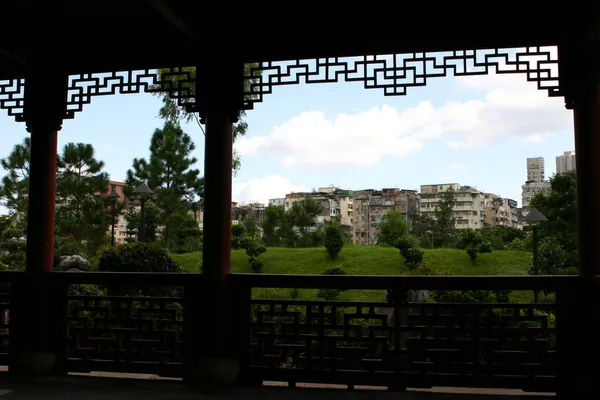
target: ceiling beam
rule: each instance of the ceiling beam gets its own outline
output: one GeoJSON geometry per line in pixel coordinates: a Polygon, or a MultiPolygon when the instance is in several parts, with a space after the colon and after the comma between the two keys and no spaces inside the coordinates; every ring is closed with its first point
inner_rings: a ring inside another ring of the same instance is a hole
{"type": "Polygon", "coordinates": [[[187,37],[192,40],[196,41],[199,39],[199,35],[197,31],[183,18],[162,0],[146,0],[151,4],[153,8],[157,11],[169,22],[174,26],[187,37]]]}

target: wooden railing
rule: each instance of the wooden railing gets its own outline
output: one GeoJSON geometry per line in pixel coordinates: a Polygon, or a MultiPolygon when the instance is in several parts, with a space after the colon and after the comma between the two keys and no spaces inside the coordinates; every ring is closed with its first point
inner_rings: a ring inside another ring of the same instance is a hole
{"type": "MultiPolygon", "coordinates": [[[[268,299],[251,298],[251,288],[288,288],[382,290],[544,290],[559,293],[577,288],[582,278],[571,276],[487,276],[475,277],[445,276],[330,276],[246,274],[232,274],[226,280],[239,310],[232,338],[236,343],[245,383],[260,383],[265,380],[385,386],[397,388],[443,386],[498,387],[542,391],[555,391],[560,337],[555,321],[560,318],[559,303],[538,304],[480,303],[424,303],[390,304],[382,302],[358,302],[268,299]]],[[[185,376],[186,355],[194,339],[184,316],[196,315],[211,305],[190,301],[190,294],[202,291],[205,283],[201,274],[91,273],[51,273],[47,278],[58,292],[70,290],[56,309],[58,323],[63,324],[65,372],[103,371],[149,373],[173,377],[185,376]],[[114,294],[117,287],[134,285],[159,288],[176,288],[177,297],[136,297],[117,295],[89,295],[79,285],[77,294],[75,284],[109,286],[114,294]]],[[[0,362],[6,363],[10,352],[10,299],[26,298],[16,292],[28,279],[25,274],[1,272],[0,281],[12,294],[0,297],[0,362]]]]}

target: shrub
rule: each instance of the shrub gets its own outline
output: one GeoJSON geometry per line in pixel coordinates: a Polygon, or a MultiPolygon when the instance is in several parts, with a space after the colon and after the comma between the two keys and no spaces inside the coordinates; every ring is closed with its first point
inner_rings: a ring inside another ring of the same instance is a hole
{"type": "MultiPolygon", "coordinates": [[[[336,300],[341,292],[345,291],[347,289],[319,289],[317,292],[317,297],[327,300],[336,300]]],[[[323,271],[323,275],[346,275],[346,273],[340,266],[331,267],[327,268],[323,271]]]]}
{"type": "Polygon", "coordinates": [[[424,252],[418,248],[418,240],[406,235],[396,240],[395,246],[400,252],[402,256],[405,260],[405,264],[410,271],[415,271],[421,264],[423,260],[424,252]]]}
{"type": "Polygon", "coordinates": [[[403,255],[405,259],[405,264],[411,272],[416,270],[421,264],[423,260],[424,254],[422,250],[412,247],[407,250],[403,255]]]}
{"type": "MultiPolygon", "coordinates": [[[[98,270],[102,271],[123,272],[151,272],[155,273],[178,272],[183,272],[182,268],[172,259],[164,248],[154,243],[142,242],[135,242],[121,245],[117,247],[109,247],[104,249],[99,258],[98,270]]],[[[173,289],[169,287],[164,287],[141,285],[111,285],[106,289],[110,294],[129,295],[169,296],[173,294],[173,289]]]]}
{"type": "Polygon", "coordinates": [[[336,260],[338,257],[344,245],[345,237],[344,231],[342,226],[337,222],[329,223],[325,229],[324,245],[329,258],[332,260],[336,260]]]}
{"type": "Polygon", "coordinates": [[[242,243],[243,239],[247,236],[247,230],[244,224],[239,223],[237,224],[233,224],[231,228],[231,249],[238,249],[242,248],[242,243]]]}
{"type": "Polygon", "coordinates": [[[264,264],[262,260],[257,258],[267,250],[265,246],[259,238],[255,237],[245,236],[240,242],[240,246],[245,249],[245,252],[249,259],[249,262],[252,272],[257,273],[263,272],[262,271],[264,264]]]}

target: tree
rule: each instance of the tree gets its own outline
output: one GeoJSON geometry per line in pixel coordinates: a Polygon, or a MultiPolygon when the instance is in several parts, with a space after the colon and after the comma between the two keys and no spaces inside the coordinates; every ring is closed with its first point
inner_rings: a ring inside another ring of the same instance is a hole
{"type": "Polygon", "coordinates": [[[187,212],[203,193],[203,180],[200,176],[200,170],[192,168],[197,162],[196,158],[191,156],[195,146],[189,135],[185,134],[177,122],[166,121],[162,129],[156,129],[151,139],[149,160],[135,158],[131,169],[127,171],[126,181],[128,186],[125,190],[127,197],[134,197],[133,189],[142,182],[146,182],[155,193],[152,200],[160,211],[160,222],[164,226],[163,237],[165,245],[169,249],[171,237],[172,230],[177,228],[177,214],[181,212],[187,212]]]}
{"type": "Polygon", "coordinates": [[[300,230],[304,243],[305,247],[307,247],[310,240],[308,233],[308,229],[315,226],[317,216],[323,212],[324,208],[322,204],[309,197],[298,201],[294,202],[290,211],[290,215],[294,225],[300,230]]]}
{"type": "Polygon", "coordinates": [[[338,257],[344,245],[345,237],[344,230],[339,221],[335,220],[326,225],[325,232],[324,243],[328,257],[332,260],[336,260],[338,257]]]}
{"type": "Polygon", "coordinates": [[[454,208],[456,204],[455,196],[455,192],[451,187],[448,190],[442,193],[439,205],[435,210],[435,239],[439,244],[439,246],[447,246],[453,243],[455,239],[455,227],[454,208]]]}
{"type": "MultiPolygon", "coordinates": [[[[147,242],[156,242],[159,223],[159,210],[152,200],[147,200],[145,204],[144,217],[144,230],[147,242]]],[[[133,207],[129,207],[124,213],[124,217],[126,221],[126,235],[128,236],[125,241],[132,242],[137,241],[137,237],[140,223],[140,211],[133,207]]]]}
{"type": "Polygon", "coordinates": [[[267,246],[278,246],[281,242],[282,227],[285,216],[285,210],[283,206],[269,206],[265,208],[263,220],[261,225],[263,230],[263,237],[267,246]]]}
{"type": "Polygon", "coordinates": [[[244,221],[243,223],[246,228],[247,235],[253,237],[257,236],[259,232],[258,230],[258,226],[256,222],[256,220],[253,215],[248,215],[244,221]]]}
{"type": "Polygon", "coordinates": [[[100,197],[100,193],[106,192],[108,185],[108,174],[103,171],[104,163],[96,159],[94,149],[91,144],[77,143],[67,143],[64,147],[62,152],[57,159],[57,193],[56,224],[59,234],[63,236],[72,236],[76,242],[81,243],[85,241],[88,245],[89,250],[94,251],[104,243],[108,226],[106,211],[108,204],[107,200],[100,197]]]}
{"type": "Polygon", "coordinates": [[[536,208],[549,220],[539,224],[538,230],[540,238],[551,237],[556,239],[559,245],[563,248],[566,253],[566,259],[565,264],[568,266],[577,266],[578,237],[577,209],[576,198],[576,175],[575,171],[567,171],[569,172],[554,175],[550,180],[550,190],[537,193],[531,201],[531,206],[536,208]]]}
{"type": "Polygon", "coordinates": [[[492,253],[492,247],[490,243],[482,237],[481,233],[472,229],[468,229],[461,232],[459,241],[457,245],[458,249],[464,249],[470,257],[472,264],[475,264],[477,259],[478,253],[492,253]]]}
{"type": "Polygon", "coordinates": [[[29,137],[26,137],[22,143],[15,145],[12,151],[7,157],[0,160],[0,164],[5,172],[0,188],[0,198],[1,204],[14,214],[26,215],[27,209],[27,197],[29,181],[29,170],[30,148],[31,142],[29,137]]]}
{"type": "MultiPolygon", "coordinates": [[[[177,124],[183,121],[188,122],[195,121],[204,133],[201,122],[196,113],[190,112],[183,106],[178,105],[176,100],[171,97],[176,97],[184,92],[188,95],[192,97],[196,95],[196,88],[194,83],[196,80],[196,67],[181,68],[181,72],[175,73],[169,69],[159,69],[159,82],[167,82],[162,85],[153,86],[154,93],[162,98],[163,105],[159,111],[159,116],[169,122],[177,124]]],[[[251,98],[256,96],[249,95],[252,83],[256,83],[263,71],[257,70],[259,66],[257,63],[244,64],[244,77],[254,76],[256,78],[245,79],[244,84],[244,89],[247,94],[245,98],[251,98]]],[[[249,125],[244,121],[245,113],[243,110],[240,115],[240,121],[233,126],[233,138],[234,142],[238,137],[245,135],[249,125]]],[[[234,153],[233,168],[235,174],[238,171],[241,165],[240,159],[238,155],[234,153]]]]}
{"type": "Polygon", "coordinates": [[[400,239],[404,237],[408,234],[408,225],[405,214],[395,210],[392,210],[383,216],[381,224],[379,226],[378,239],[378,243],[390,246],[391,247],[395,247],[400,239]]]}
{"type": "MultiPolygon", "coordinates": [[[[539,266],[537,273],[541,275],[547,275],[560,274],[564,273],[565,262],[567,261],[567,254],[561,246],[559,242],[556,238],[550,237],[542,240],[539,246],[539,266]]],[[[531,275],[534,272],[532,266],[531,275]]]]}

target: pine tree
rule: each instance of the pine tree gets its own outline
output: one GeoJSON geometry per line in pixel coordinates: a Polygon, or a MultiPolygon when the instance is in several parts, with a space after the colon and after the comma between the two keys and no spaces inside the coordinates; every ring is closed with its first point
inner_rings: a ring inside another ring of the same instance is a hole
{"type": "Polygon", "coordinates": [[[57,188],[56,225],[60,236],[71,236],[78,242],[87,242],[90,250],[101,245],[106,237],[108,222],[106,210],[108,205],[106,200],[100,197],[100,193],[106,192],[108,185],[108,174],[102,171],[105,163],[96,159],[94,149],[91,144],[77,143],[67,143],[57,160],[57,188]]]}
{"type": "Polygon", "coordinates": [[[22,143],[15,145],[12,151],[7,157],[0,160],[0,164],[5,171],[5,175],[0,186],[0,198],[1,204],[7,208],[11,214],[24,217],[26,216],[27,208],[27,197],[29,181],[30,137],[26,137],[22,143]]]}
{"type": "Polygon", "coordinates": [[[177,229],[178,221],[178,213],[187,212],[203,193],[203,180],[198,169],[192,168],[198,161],[191,154],[195,148],[195,146],[189,135],[185,134],[178,123],[167,120],[162,129],[156,129],[152,137],[150,147],[150,155],[148,160],[142,158],[133,160],[132,169],[127,171],[127,184],[126,193],[129,197],[133,197],[133,191],[141,182],[145,182],[155,193],[152,200],[160,210],[161,217],[160,221],[164,227],[163,234],[165,245],[169,248],[171,231],[177,229]]]}

